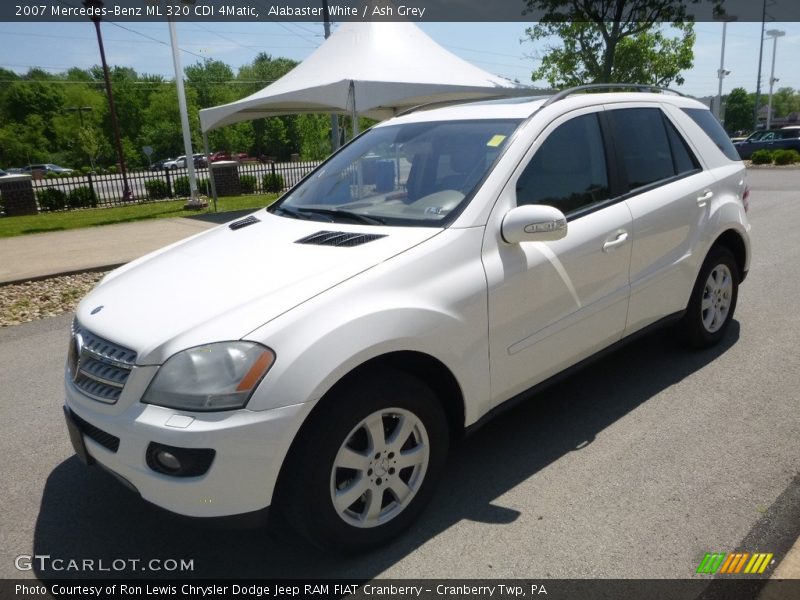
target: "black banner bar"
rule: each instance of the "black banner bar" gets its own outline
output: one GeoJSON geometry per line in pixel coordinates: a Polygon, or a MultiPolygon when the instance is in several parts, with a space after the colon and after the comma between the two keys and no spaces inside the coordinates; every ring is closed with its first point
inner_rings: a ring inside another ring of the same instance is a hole
{"type": "MultiPolygon", "coordinates": [[[[80,0],[4,0],[0,5],[0,22],[78,22],[93,18],[122,22],[166,21],[164,20],[217,22],[248,21],[319,22],[323,20],[323,3],[319,0],[107,0],[87,9],[80,0]]],[[[337,22],[348,21],[478,22],[537,22],[546,15],[536,0],[384,0],[328,0],[327,9],[330,20],[337,22]]],[[[723,15],[734,17],[740,22],[760,22],[762,18],[762,2],[754,0],[673,0],[668,11],[662,11],[664,21],[679,20],[712,21],[723,15]]],[[[800,22],[800,3],[796,0],[770,0],[767,9],[769,21],[800,22]]],[[[609,9],[609,2],[594,0],[601,16],[613,21],[614,11],[609,9]]],[[[561,16],[561,20],[572,20],[566,9],[561,16]]]]}
{"type": "Polygon", "coordinates": [[[0,598],[42,600],[59,598],[73,600],[96,598],[105,600],[153,598],[196,598],[245,600],[271,598],[299,600],[337,600],[346,598],[356,600],[454,600],[458,599],[509,600],[538,598],[596,600],[614,599],[635,600],[726,600],[753,599],[764,593],[771,598],[800,598],[800,580],[777,580],[732,577],[712,579],[658,580],[583,579],[571,580],[555,579],[493,580],[265,580],[93,580],[83,579],[61,580],[0,580],[0,598]]]}

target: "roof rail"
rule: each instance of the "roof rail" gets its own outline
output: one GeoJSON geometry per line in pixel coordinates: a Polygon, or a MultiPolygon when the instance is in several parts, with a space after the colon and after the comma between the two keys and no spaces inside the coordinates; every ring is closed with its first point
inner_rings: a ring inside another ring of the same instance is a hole
{"type": "Polygon", "coordinates": [[[686,97],[686,95],[676,90],[653,85],[643,84],[609,83],[597,83],[593,84],[586,84],[573,87],[560,91],[552,96],[543,104],[541,108],[548,106],[573,94],[578,92],[600,90],[625,89],[634,90],[638,92],[669,92],[681,96],[686,97]]]}
{"type": "Polygon", "coordinates": [[[429,110],[437,108],[472,103],[491,101],[496,101],[515,98],[524,98],[528,97],[532,100],[542,98],[540,90],[529,88],[506,88],[494,94],[481,97],[463,98],[453,98],[441,100],[435,100],[410,107],[402,110],[393,116],[397,117],[404,116],[418,111],[429,110]]]}

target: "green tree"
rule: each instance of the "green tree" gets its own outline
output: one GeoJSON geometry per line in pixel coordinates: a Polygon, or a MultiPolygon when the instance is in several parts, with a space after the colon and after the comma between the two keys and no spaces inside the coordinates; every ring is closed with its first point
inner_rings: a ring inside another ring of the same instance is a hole
{"type": "MultiPolygon", "coordinates": [[[[591,83],[641,83],[666,86],[673,82],[683,84],[681,71],[692,67],[695,36],[692,23],[687,21],[686,3],[697,3],[701,0],[606,0],[602,2],[588,2],[584,0],[525,0],[528,12],[538,11],[540,22],[525,30],[529,40],[535,42],[560,38],[562,44],[547,46],[539,67],[532,73],[532,81],[544,79],[552,86],[562,87],[591,83]],[[665,27],[672,29],[672,36],[666,34],[665,27]]],[[[710,0],[718,5],[720,0],[710,0]]]]}
{"type": "Polygon", "coordinates": [[[724,106],[724,125],[726,130],[730,133],[737,131],[748,131],[752,128],[753,122],[753,114],[755,105],[754,98],[746,92],[744,88],[739,87],[732,90],[725,99],[724,106]]]}
{"type": "Polygon", "coordinates": [[[98,129],[92,126],[86,126],[81,128],[78,134],[78,140],[81,150],[88,159],[93,170],[95,169],[97,159],[102,152],[108,153],[110,149],[107,141],[98,129]]]}
{"type": "Polygon", "coordinates": [[[330,116],[321,114],[304,114],[297,117],[297,129],[299,140],[300,155],[303,160],[320,160],[326,157],[331,151],[330,134],[330,116]]]}

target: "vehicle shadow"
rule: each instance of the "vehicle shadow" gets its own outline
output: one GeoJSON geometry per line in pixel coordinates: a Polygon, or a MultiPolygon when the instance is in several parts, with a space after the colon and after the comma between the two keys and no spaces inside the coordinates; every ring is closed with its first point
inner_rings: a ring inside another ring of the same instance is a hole
{"type": "Polygon", "coordinates": [[[387,547],[362,556],[344,557],[325,555],[294,542],[280,524],[254,530],[224,530],[176,517],[149,505],[98,468],[86,469],[74,455],[54,469],[46,483],[34,535],[34,553],[67,560],[102,559],[106,572],[51,571],[35,565],[34,571],[39,579],[85,577],[306,578],[368,579],[376,576],[426,542],[463,520],[503,524],[513,523],[521,513],[493,504],[494,500],[560,458],[591,443],[598,433],[670,386],[713,362],[739,340],[739,323],[734,320],[725,339],[718,347],[698,352],[688,351],[674,340],[669,330],[651,334],[608,356],[485,425],[455,448],[440,488],[424,515],[402,538],[387,547]],[[157,572],[146,570],[149,559],[193,560],[193,572],[157,572]],[[116,570],[120,560],[139,559],[141,563],[116,570]]]}

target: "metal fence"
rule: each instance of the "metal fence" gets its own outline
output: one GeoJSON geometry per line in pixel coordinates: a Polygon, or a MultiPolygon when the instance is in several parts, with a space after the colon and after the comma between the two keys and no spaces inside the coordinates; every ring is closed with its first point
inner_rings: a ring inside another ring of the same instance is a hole
{"type": "MultiPolygon", "coordinates": [[[[189,197],[188,171],[185,167],[176,169],[151,171],[147,170],[127,171],[128,186],[132,194],[132,200],[123,200],[124,184],[122,175],[118,173],[75,175],[33,178],[32,184],[40,211],[55,210],[66,208],[123,206],[132,204],[167,200],[189,197]]],[[[318,165],[319,161],[305,162],[275,163],[244,162],[237,165],[243,194],[276,191],[273,181],[281,182],[281,191],[290,188],[318,165]],[[265,179],[265,175],[280,176],[265,179]]],[[[195,168],[200,193],[210,195],[209,168],[195,168]]]]}

